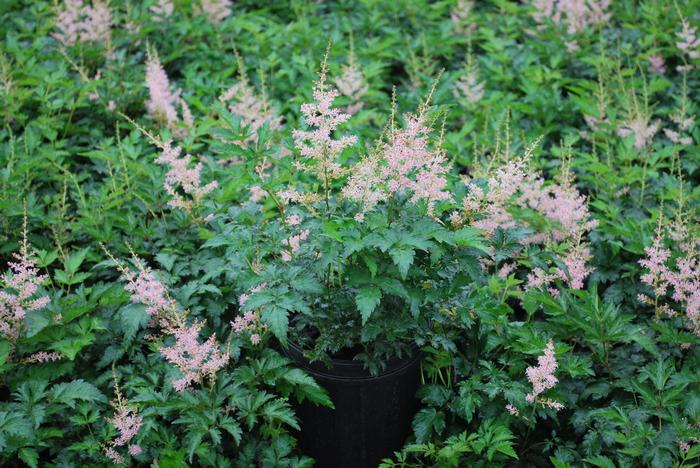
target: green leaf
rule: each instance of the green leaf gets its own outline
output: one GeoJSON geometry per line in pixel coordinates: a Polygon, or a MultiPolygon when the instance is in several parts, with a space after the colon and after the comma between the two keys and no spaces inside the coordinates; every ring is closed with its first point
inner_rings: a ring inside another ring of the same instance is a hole
{"type": "Polygon", "coordinates": [[[280,342],[286,347],[287,341],[288,319],[288,310],[274,304],[269,304],[262,309],[261,318],[269,326],[271,331],[280,342]]]}
{"type": "Polygon", "coordinates": [[[455,241],[458,246],[471,247],[488,254],[490,253],[486,243],[485,245],[486,240],[480,235],[483,231],[477,228],[465,227],[455,232],[455,241]]]}
{"type": "Polygon", "coordinates": [[[75,274],[84,260],[89,251],[89,247],[78,251],[74,252],[68,257],[64,263],[64,268],[71,276],[75,274]]]}
{"type": "Polygon", "coordinates": [[[177,259],[177,255],[165,253],[161,252],[156,255],[156,261],[161,265],[162,265],[165,270],[169,272],[172,271],[174,264],[177,259]]]}
{"type": "Polygon", "coordinates": [[[417,443],[423,443],[427,442],[431,439],[433,432],[440,434],[445,428],[444,414],[433,408],[422,408],[416,415],[413,420],[412,425],[415,435],[417,443]]]}
{"type": "Polygon", "coordinates": [[[334,406],[326,390],[319,386],[314,379],[305,372],[298,368],[292,368],[283,374],[282,379],[288,383],[296,387],[295,393],[301,403],[306,398],[317,404],[333,408],[334,406]]]}
{"type": "Polygon", "coordinates": [[[378,266],[376,261],[373,256],[365,255],[360,256],[369,270],[372,277],[375,277],[378,269],[378,266]]]}
{"type": "Polygon", "coordinates": [[[225,417],[219,424],[219,426],[228,432],[233,438],[237,445],[240,445],[241,439],[243,433],[241,428],[237,421],[229,417],[225,417]]]}
{"type": "Polygon", "coordinates": [[[361,315],[363,325],[365,324],[378,305],[380,304],[382,296],[381,290],[375,286],[365,286],[359,290],[355,298],[356,304],[361,315]]]}
{"type": "Polygon", "coordinates": [[[390,256],[391,256],[394,263],[398,268],[401,275],[403,279],[406,279],[408,272],[409,268],[413,262],[415,251],[411,249],[407,248],[396,248],[389,251],[390,256]]]}
{"type": "Polygon", "coordinates": [[[145,312],[145,306],[141,304],[130,303],[121,309],[119,313],[119,319],[124,331],[124,336],[125,340],[129,340],[133,338],[141,326],[147,325],[150,319],[149,315],[145,312]]]}
{"type": "Polygon", "coordinates": [[[38,453],[35,449],[31,448],[23,448],[18,451],[19,458],[32,468],[38,468],[38,461],[39,457],[38,453]]]}
{"type": "Polygon", "coordinates": [[[603,468],[616,468],[615,463],[607,457],[600,455],[591,457],[584,459],[584,461],[598,467],[603,468]]]}
{"type": "Polygon", "coordinates": [[[58,384],[54,385],[50,390],[52,400],[65,404],[72,408],[75,404],[75,400],[88,401],[95,401],[106,402],[107,398],[101,393],[99,389],[92,384],[79,379],[71,382],[58,384]]]}

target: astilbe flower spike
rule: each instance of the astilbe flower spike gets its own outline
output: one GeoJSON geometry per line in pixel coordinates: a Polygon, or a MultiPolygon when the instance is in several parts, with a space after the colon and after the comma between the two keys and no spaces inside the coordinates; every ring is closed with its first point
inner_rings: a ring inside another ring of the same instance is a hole
{"type": "Polygon", "coordinates": [[[533,16],[535,20],[538,24],[543,24],[546,20],[550,20],[556,24],[564,24],[567,28],[567,33],[572,34],[580,32],[586,28],[606,23],[610,19],[611,15],[608,11],[610,4],[610,0],[532,0],[531,3],[535,9],[533,16]]]}
{"type": "Polygon", "coordinates": [[[405,114],[405,125],[401,128],[392,128],[386,142],[380,144],[379,149],[369,154],[353,167],[352,174],[342,191],[344,197],[362,203],[362,210],[357,217],[360,221],[365,213],[371,210],[380,202],[386,200],[395,193],[407,192],[411,194],[410,202],[415,204],[422,200],[426,201],[429,215],[433,214],[434,205],[437,201],[450,199],[451,195],[446,188],[447,182],[446,175],[449,171],[450,164],[439,145],[432,146],[430,139],[431,128],[426,113],[430,95],[416,114],[405,114]]]}
{"type": "Polygon", "coordinates": [[[682,221],[678,220],[668,227],[658,229],[651,246],[645,248],[646,257],[638,263],[647,270],[640,278],[643,283],[651,287],[654,293],[654,300],[645,295],[640,295],[639,299],[646,304],[653,305],[656,309],[657,315],[664,314],[672,317],[677,315],[675,308],[665,300],[669,299],[680,307],[685,310],[685,317],[688,329],[700,337],[700,240],[691,234],[689,228],[682,221]],[[665,246],[666,242],[674,246],[673,251],[665,246]]]}
{"type": "Polygon", "coordinates": [[[637,116],[620,126],[617,131],[618,135],[624,138],[631,135],[635,136],[633,145],[636,149],[641,150],[649,146],[653,139],[654,135],[658,132],[660,125],[658,121],[650,122],[649,119],[642,116],[637,116]]]}
{"type": "MultiPolygon", "coordinates": [[[[587,231],[597,227],[597,222],[591,219],[585,197],[580,194],[573,185],[573,179],[568,164],[564,166],[558,183],[546,183],[544,179],[527,167],[528,154],[524,157],[513,159],[495,167],[489,163],[488,176],[485,186],[470,180],[465,181],[468,191],[462,202],[462,212],[453,212],[450,218],[451,224],[458,229],[465,222],[484,231],[487,236],[492,236],[496,230],[514,228],[520,224],[512,214],[512,210],[530,210],[539,214],[546,222],[546,226],[534,226],[537,232],[521,240],[522,245],[542,244],[551,246],[565,242],[569,247],[561,260],[567,268],[568,274],[558,267],[549,272],[541,268],[535,268],[528,274],[526,288],[546,289],[555,279],[562,279],[572,289],[583,289],[585,280],[592,270],[587,263],[590,258],[590,251],[583,241],[587,231]]],[[[551,287],[552,294],[558,294],[551,287]]]]}
{"type": "Polygon", "coordinates": [[[48,277],[39,274],[39,270],[36,266],[36,262],[31,257],[30,246],[26,239],[26,227],[25,236],[20,245],[20,252],[13,254],[17,261],[9,263],[9,271],[5,272],[1,278],[5,289],[0,291],[0,335],[12,343],[16,343],[26,325],[25,319],[28,314],[45,308],[51,300],[45,295],[37,295],[40,286],[48,277]]]}
{"type": "Polygon", "coordinates": [[[164,22],[173,14],[174,10],[174,5],[172,0],[158,0],[155,4],[150,7],[150,11],[153,15],[153,20],[156,22],[164,22]]]}
{"type": "Polygon", "coordinates": [[[188,131],[177,125],[179,121],[177,107],[180,106],[183,116],[182,121],[186,127],[190,127],[194,124],[190,109],[181,96],[181,90],[171,86],[167,75],[161,64],[158,54],[153,50],[149,48],[147,51],[146,72],[146,82],[149,92],[149,98],[146,102],[146,106],[149,116],[169,129],[179,138],[184,137],[188,131]]]}
{"type": "Polygon", "coordinates": [[[230,15],[231,11],[231,0],[201,0],[201,12],[206,16],[209,21],[215,25],[220,24],[224,19],[230,15]]]}
{"type": "Polygon", "coordinates": [[[464,34],[472,32],[476,27],[476,23],[469,20],[474,6],[474,2],[469,0],[457,0],[456,5],[450,10],[450,19],[453,24],[454,29],[457,34],[464,34]]]}
{"type": "Polygon", "coordinates": [[[679,40],[676,45],[681,52],[685,54],[691,59],[695,59],[700,58],[700,39],[697,35],[697,28],[693,27],[684,19],[682,22],[682,30],[676,33],[679,40]]]}
{"type": "Polygon", "coordinates": [[[662,56],[658,55],[655,55],[648,58],[649,64],[649,69],[648,69],[650,73],[662,75],[666,73],[665,62],[662,56]]]}
{"type": "Polygon", "coordinates": [[[214,334],[202,343],[199,339],[199,335],[202,328],[202,322],[197,322],[189,326],[185,325],[174,328],[171,332],[175,339],[175,343],[171,346],[161,348],[160,351],[167,361],[176,366],[183,376],[173,381],[173,388],[177,391],[182,391],[190,387],[194,384],[199,384],[205,377],[213,381],[218,370],[226,366],[229,360],[229,353],[222,352],[214,334]]]}
{"type": "Polygon", "coordinates": [[[554,374],[558,366],[554,350],[554,345],[552,339],[547,344],[543,355],[538,357],[538,365],[535,367],[528,367],[526,370],[526,375],[532,386],[532,391],[526,395],[526,399],[530,404],[540,403],[558,410],[563,408],[563,404],[546,399],[541,399],[537,397],[547,390],[555,387],[558,381],[554,374]]]}
{"type": "Polygon", "coordinates": [[[170,207],[181,209],[191,213],[202,204],[204,197],[217,188],[218,183],[213,181],[203,186],[201,184],[201,175],[202,163],[198,162],[193,167],[189,167],[193,159],[190,154],[180,157],[182,147],[173,147],[170,142],[164,142],[161,147],[162,152],[155,162],[167,166],[168,170],[165,177],[165,190],[173,198],[167,202],[170,207]]]}
{"type": "Polygon", "coordinates": [[[319,79],[314,83],[313,94],[313,102],[302,104],[301,111],[310,130],[293,129],[293,135],[295,146],[302,156],[302,160],[297,163],[297,168],[313,174],[322,182],[327,196],[330,189],[330,182],[341,177],[346,173],[337,160],[344,149],[354,144],[358,139],[354,136],[343,136],[338,139],[332,138],[339,126],[349,119],[350,115],[333,106],[333,102],[338,95],[338,91],[331,87],[326,81],[328,51],[322,63],[319,79]]]}
{"type": "Polygon", "coordinates": [[[477,67],[471,63],[468,63],[460,76],[454,83],[453,95],[457,98],[463,98],[468,102],[472,104],[479,102],[484,97],[484,84],[480,82],[477,67]]]}
{"type": "Polygon", "coordinates": [[[111,403],[115,411],[113,416],[106,420],[117,429],[118,434],[116,438],[109,442],[108,446],[104,447],[105,455],[116,464],[121,465],[125,465],[127,460],[115,449],[127,445],[128,454],[135,456],[141,453],[141,447],[136,444],[129,444],[138,433],[143,423],[143,417],[138,416],[138,412],[123,396],[117,382],[115,373],[114,379],[115,387],[115,399],[111,403]]]}
{"type": "Polygon", "coordinates": [[[80,42],[85,43],[93,42],[100,43],[108,43],[110,39],[112,22],[112,15],[107,3],[99,0],[95,0],[91,3],[85,4],[83,0],[65,0],[63,7],[59,12],[56,19],[56,25],[58,32],[54,33],[54,37],[67,47],[80,42]]]}
{"type": "MultiPolygon", "coordinates": [[[[271,132],[276,132],[283,129],[282,118],[276,115],[271,107],[270,103],[264,95],[257,95],[245,74],[241,73],[239,81],[220,96],[219,100],[223,103],[228,105],[228,110],[234,115],[241,119],[241,126],[248,129],[250,133],[246,139],[239,143],[243,147],[248,147],[257,144],[258,140],[258,130],[267,124],[271,132]]],[[[242,68],[242,63],[238,65],[242,68]]]]}
{"type": "Polygon", "coordinates": [[[369,87],[366,81],[363,73],[357,62],[352,49],[351,50],[348,63],[341,66],[341,75],[335,81],[337,88],[341,94],[354,102],[344,109],[350,115],[356,114],[365,105],[361,100],[363,95],[367,93],[369,87]]]}

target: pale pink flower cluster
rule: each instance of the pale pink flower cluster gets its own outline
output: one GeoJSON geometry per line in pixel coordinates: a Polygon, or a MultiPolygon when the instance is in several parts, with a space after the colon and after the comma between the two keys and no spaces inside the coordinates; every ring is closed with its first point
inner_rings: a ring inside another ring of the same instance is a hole
{"type": "Polygon", "coordinates": [[[123,456],[112,447],[106,447],[104,451],[106,456],[115,464],[118,465],[126,465],[126,461],[123,456]]]}
{"type": "Polygon", "coordinates": [[[182,147],[172,147],[170,142],[165,142],[161,148],[162,152],[155,162],[168,166],[168,170],[166,174],[164,187],[166,191],[172,198],[167,204],[172,207],[182,209],[188,212],[201,205],[205,196],[218,187],[217,181],[213,181],[203,186],[201,184],[201,175],[202,163],[198,162],[193,167],[189,167],[193,159],[190,154],[180,157],[182,147]]]}
{"type": "Polygon", "coordinates": [[[473,104],[478,102],[484,97],[484,84],[478,81],[478,75],[477,70],[470,66],[466,71],[454,84],[455,89],[453,91],[453,95],[457,98],[464,98],[468,102],[473,104]]]}
{"type": "Polygon", "coordinates": [[[566,26],[569,34],[579,33],[587,28],[607,23],[612,15],[607,11],[610,5],[610,0],[532,0],[531,4],[536,8],[533,17],[538,24],[544,24],[546,20],[550,20],[556,24],[562,24],[566,26]]]}
{"type": "Polygon", "coordinates": [[[338,139],[332,138],[338,127],[349,119],[350,115],[332,106],[333,102],[338,95],[338,91],[329,86],[325,81],[326,77],[325,61],[320,76],[314,84],[313,94],[314,102],[302,104],[301,109],[307,125],[314,129],[305,131],[294,129],[293,134],[295,145],[305,160],[298,163],[298,168],[314,174],[328,186],[329,181],[341,177],[344,173],[343,169],[337,159],[344,149],[354,144],[358,139],[354,136],[343,136],[338,139]]]}
{"type": "Polygon", "coordinates": [[[201,0],[201,13],[203,13],[212,24],[217,25],[223,21],[231,12],[231,0],[201,0]]]}
{"type": "Polygon", "coordinates": [[[158,280],[154,276],[151,270],[144,266],[139,260],[135,258],[138,272],[119,266],[127,283],[125,289],[130,292],[132,301],[146,305],[146,310],[154,319],[152,323],[159,327],[164,334],[175,338],[175,342],[172,346],[161,347],[160,352],[166,360],[176,366],[183,376],[172,383],[176,391],[183,391],[196,383],[200,383],[204,377],[214,380],[217,371],[225,366],[229,360],[229,354],[221,351],[215,335],[211,335],[205,342],[199,343],[199,334],[203,325],[200,321],[190,325],[186,324],[186,315],[180,311],[176,303],[168,294],[166,287],[158,280]]]}
{"type": "Polygon", "coordinates": [[[174,10],[174,5],[172,0],[157,0],[156,4],[152,5],[149,10],[153,15],[153,20],[156,22],[164,22],[173,14],[174,10]]]}
{"type": "Polygon", "coordinates": [[[250,195],[250,201],[256,203],[262,200],[267,196],[267,192],[258,185],[257,185],[250,187],[249,191],[250,195]]]}
{"type": "Polygon", "coordinates": [[[369,88],[362,71],[351,54],[350,63],[341,65],[341,75],[335,81],[336,86],[340,93],[354,102],[345,108],[345,112],[351,115],[355,114],[362,108],[364,104],[361,100],[362,96],[367,92],[369,88]]]}
{"type": "Polygon", "coordinates": [[[46,363],[53,362],[63,359],[63,354],[56,352],[37,352],[22,360],[23,363],[46,363]]]}
{"type": "MultiPolygon", "coordinates": [[[[540,214],[547,222],[547,226],[533,226],[537,232],[522,240],[522,244],[544,244],[567,243],[569,247],[562,259],[568,270],[568,276],[562,269],[556,268],[550,272],[537,267],[527,275],[527,289],[535,288],[543,289],[557,279],[562,279],[572,289],[583,289],[585,279],[593,270],[586,264],[591,255],[589,250],[582,241],[587,231],[595,228],[597,224],[596,220],[591,220],[585,197],[578,192],[567,175],[561,182],[545,184],[545,180],[525,167],[525,158],[518,158],[492,170],[485,189],[473,182],[467,181],[468,192],[462,202],[463,215],[453,212],[449,220],[454,227],[459,227],[466,221],[471,220],[471,225],[484,230],[489,237],[498,228],[506,229],[516,227],[518,223],[510,211],[514,207],[531,210],[540,214]]],[[[502,273],[506,276],[512,271],[508,269],[502,273]]]]}
{"type": "Polygon", "coordinates": [[[672,143],[682,145],[693,145],[693,139],[690,133],[695,122],[695,116],[686,117],[682,115],[675,114],[670,116],[670,118],[676,125],[678,130],[677,131],[667,128],[663,130],[665,135],[672,143]]]}
{"type": "Polygon", "coordinates": [[[681,52],[685,54],[691,59],[696,59],[700,58],[700,51],[697,49],[700,48],[700,39],[697,35],[697,28],[690,26],[687,21],[683,20],[682,25],[682,30],[676,33],[679,40],[676,45],[681,52]]]}
{"type": "Polygon", "coordinates": [[[280,253],[282,260],[286,262],[291,261],[293,254],[298,251],[301,245],[301,242],[307,239],[310,232],[308,229],[304,229],[297,234],[291,236],[283,241],[283,245],[286,247],[280,253]]]}
{"type": "Polygon", "coordinates": [[[634,137],[633,147],[640,150],[649,146],[652,141],[654,136],[660,128],[660,123],[657,121],[651,123],[648,118],[642,116],[638,116],[623,124],[618,128],[617,133],[620,137],[625,138],[631,135],[635,136],[634,137]]]}
{"type": "Polygon", "coordinates": [[[658,74],[662,75],[666,73],[665,61],[662,56],[658,55],[648,57],[649,65],[649,72],[653,74],[658,74]]]}
{"type": "Polygon", "coordinates": [[[554,374],[558,366],[555,354],[553,341],[551,339],[547,344],[543,355],[538,357],[538,365],[535,367],[528,367],[526,370],[526,375],[532,386],[532,391],[526,395],[526,399],[529,403],[533,404],[537,402],[545,404],[557,410],[564,408],[562,404],[548,400],[537,399],[539,395],[547,390],[555,387],[558,381],[554,374]]]}
{"type": "Polygon", "coordinates": [[[286,224],[290,226],[295,226],[300,224],[304,220],[303,219],[300,215],[296,214],[292,214],[292,215],[287,216],[285,220],[286,224]]]}
{"type": "Polygon", "coordinates": [[[121,465],[126,465],[126,460],[115,448],[128,445],[128,454],[135,456],[141,453],[141,447],[136,444],[130,444],[131,440],[138,434],[143,422],[143,418],[137,415],[137,410],[129,406],[128,401],[123,398],[118,386],[115,382],[116,400],[112,402],[115,412],[112,418],[106,420],[117,429],[118,435],[116,439],[112,440],[104,450],[106,456],[116,464],[121,465]]]}
{"type": "Polygon", "coordinates": [[[470,21],[470,17],[474,6],[474,2],[470,0],[457,0],[456,5],[450,10],[450,18],[453,24],[455,32],[458,34],[462,34],[471,33],[476,27],[476,23],[470,21]]]}
{"type": "MultiPolygon", "coordinates": [[[[466,182],[468,192],[462,202],[462,208],[467,218],[480,218],[473,221],[472,225],[486,231],[490,235],[499,227],[504,229],[514,227],[516,223],[513,217],[508,211],[507,207],[527,177],[524,159],[515,159],[493,170],[487,182],[487,190],[482,189],[479,185],[470,181],[466,182]]],[[[463,223],[464,219],[455,217],[451,221],[456,228],[463,223]]]]}
{"type": "Polygon", "coordinates": [[[199,336],[203,323],[196,322],[188,326],[181,326],[171,331],[176,341],[172,346],[160,348],[160,351],[167,361],[176,366],[182,375],[182,377],[172,382],[173,388],[180,392],[189,388],[194,384],[199,384],[205,376],[211,381],[215,380],[216,372],[227,365],[230,358],[229,354],[221,351],[215,334],[211,335],[205,342],[200,343],[199,336]]]}
{"type": "Polygon", "coordinates": [[[221,95],[219,99],[222,103],[227,104],[230,112],[241,119],[240,123],[242,127],[247,128],[250,134],[241,144],[244,148],[256,144],[258,140],[258,130],[266,124],[268,125],[271,132],[276,132],[283,129],[281,117],[275,115],[267,99],[263,96],[256,95],[253,88],[244,77],[241,80],[221,95]]]}
{"type": "Polygon", "coordinates": [[[671,316],[677,315],[676,311],[667,303],[662,302],[668,297],[684,309],[688,328],[700,337],[700,240],[689,235],[687,229],[676,224],[674,228],[676,232],[669,236],[675,245],[675,256],[664,244],[664,239],[660,234],[655,237],[651,246],[645,248],[646,257],[638,263],[648,271],[641,276],[641,281],[653,288],[655,300],[641,294],[639,298],[644,303],[657,306],[657,310],[671,316]]]}
{"type": "Polygon", "coordinates": [[[50,301],[49,297],[45,295],[37,296],[40,284],[46,280],[46,276],[40,274],[35,262],[30,256],[28,244],[24,241],[21,245],[19,253],[13,255],[18,261],[9,263],[9,270],[0,277],[6,289],[0,290],[0,335],[13,343],[18,340],[25,325],[25,318],[29,312],[37,311],[46,307],[50,301]]]}
{"type": "Polygon", "coordinates": [[[260,310],[254,311],[246,311],[241,315],[237,316],[231,324],[233,331],[238,334],[248,333],[251,344],[258,345],[261,341],[262,335],[267,328],[267,325],[262,322],[260,316],[260,310]]]}
{"type": "Polygon", "coordinates": [[[526,239],[525,243],[542,243],[549,240],[559,242],[578,239],[588,230],[592,229],[597,225],[596,221],[590,219],[590,215],[586,201],[586,197],[580,194],[570,182],[545,184],[545,180],[530,173],[522,182],[519,188],[520,194],[516,201],[519,206],[535,210],[545,217],[553,226],[545,233],[538,233],[526,239]]]}
{"type": "Polygon", "coordinates": [[[176,302],[168,295],[167,290],[161,281],[156,278],[151,268],[140,265],[138,270],[123,270],[123,278],[127,283],[124,288],[130,295],[131,302],[140,303],[146,306],[145,311],[150,316],[163,328],[171,326],[171,317],[178,314],[178,308],[176,302]]]}
{"type": "Polygon", "coordinates": [[[150,117],[168,128],[179,138],[184,137],[188,131],[176,125],[179,121],[177,110],[177,106],[181,107],[182,119],[186,127],[190,127],[194,124],[191,112],[187,104],[181,96],[181,90],[171,87],[168,77],[160,62],[158,55],[155,52],[149,51],[146,63],[146,83],[149,90],[149,98],[146,103],[146,107],[150,117]]]}
{"type": "Polygon", "coordinates": [[[519,416],[520,412],[519,412],[518,408],[511,404],[507,404],[506,407],[507,411],[512,415],[515,416],[519,416]]]}
{"type": "Polygon", "coordinates": [[[428,212],[432,215],[435,202],[450,199],[451,195],[447,188],[447,175],[450,165],[442,150],[432,146],[429,138],[431,130],[423,111],[416,115],[412,114],[405,114],[405,128],[393,128],[387,140],[382,146],[380,154],[367,156],[353,167],[352,174],[342,192],[344,196],[363,204],[362,213],[369,211],[382,201],[399,192],[412,192],[410,202],[415,204],[422,200],[427,202],[428,212]]]}
{"type": "Polygon", "coordinates": [[[79,42],[84,43],[94,42],[101,43],[108,43],[110,39],[110,29],[112,25],[112,16],[107,3],[99,0],[95,0],[91,3],[86,3],[82,0],[65,0],[63,7],[57,15],[56,26],[59,31],[53,36],[65,46],[70,46],[79,42]]]}

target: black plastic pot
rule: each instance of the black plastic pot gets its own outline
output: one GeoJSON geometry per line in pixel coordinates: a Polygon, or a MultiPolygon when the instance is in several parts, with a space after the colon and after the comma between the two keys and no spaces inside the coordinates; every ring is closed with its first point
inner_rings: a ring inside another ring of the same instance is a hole
{"type": "Polygon", "coordinates": [[[329,369],[321,363],[309,363],[298,346],[291,343],[286,353],[298,366],[307,372],[328,391],[336,409],[318,407],[306,401],[295,406],[302,430],[297,436],[303,453],[316,459],[318,467],[349,468],[376,467],[382,459],[390,456],[402,447],[411,430],[411,421],[417,409],[416,391],[419,383],[420,355],[417,349],[409,359],[394,359],[389,362],[384,372],[376,376],[363,369],[362,363],[345,360],[333,360],[333,366],[329,369]]]}

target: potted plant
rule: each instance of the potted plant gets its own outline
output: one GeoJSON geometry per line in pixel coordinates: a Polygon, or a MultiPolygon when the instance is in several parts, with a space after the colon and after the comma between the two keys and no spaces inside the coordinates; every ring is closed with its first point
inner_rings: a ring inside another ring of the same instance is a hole
{"type": "Polygon", "coordinates": [[[302,405],[298,409],[302,423],[301,446],[324,466],[373,466],[401,446],[410,431],[410,422],[416,408],[415,393],[419,378],[419,338],[428,321],[427,311],[437,302],[433,285],[439,282],[447,258],[453,258],[456,251],[477,263],[483,246],[475,228],[456,229],[440,218],[453,203],[448,184],[450,165],[434,129],[435,118],[428,104],[432,91],[415,113],[405,114],[401,124],[393,111],[390,122],[369,151],[360,150],[355,136],[340,135],[340,127],[351,117],[332,105],[338,93],[328,84],[325,58],[315,85],[312,102],[300,106],[308,129],[293,131],[294,154],[273,160],[262,130],[256,149],[246,148],[247,165],[255,170],[260,182],[251,191],[253,202],[230,210],[233,222],[220,224],[220,233],[208,242],[208,246],[228,246],[227,256],[235,282],[245,287],[238,302],[242,311],[257,311],[290,357],[329,390],[335,410],[302,405]]]}

